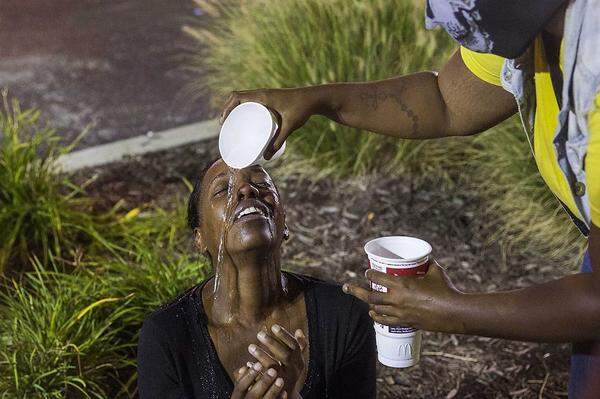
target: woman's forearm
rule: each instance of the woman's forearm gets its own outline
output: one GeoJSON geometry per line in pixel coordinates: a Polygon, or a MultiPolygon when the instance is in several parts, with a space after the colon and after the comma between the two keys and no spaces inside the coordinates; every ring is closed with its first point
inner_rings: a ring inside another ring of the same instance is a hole
{"type": "Polygon", "coordinates": [[[460,53],[456,52],[448,61],[438,74],[431,72],[422,72],[379,81],[362,83],[343,83],[311,87],[316,100],[314,113],[323,115],[345,125],[402,138],[422,139],[474,134],[485,130],[497,124],[516,112],[516,105],[513,96],[501,87],[484,82],[476,77],[463,63],[460,53]]]}
{"type": "Polygon", "coordinates": [[[582,273],[528,288],[513,291],[483,294],[462,294],[455,309],[455,317],[459,320],[463,330],[454,332],[518,340],[545,342],[578,342],[600,338],[600,283],[594,273],[582,273]]]}
{"type": "Polygon", "coordinates": [[[397,137],[408,138],[428,138],[443,137],[447,135],[446,111],[444,102],[440,94],[437,81],[437,76],[431,72],[424,72],[380,81],[360,83],[340,83],[313,87],[319,100],[315,113],[323,115],[343,125],[397,137]]]}
{"type": "Polygon", "coordinates": [[[499,86],[493,85],[478,79],[464,64],[458,50],[442,68],[439,75],[433,72],[422,72],[373,82],[353,83],[338,83],[304,87],[277,89],[260,89],[231,92],[220,118],[221,124],[232,110],[242,102],[255,101],[265,105],[280,118],[280,129],[272,145],[265,153],[267,159],[280,148],[291,133],[302,127],[312,115],[322,115],[347,126],[401,138],[422,139],[475,134],[492,127],[516,112],[516,104],[512,95],[499,86]]]}

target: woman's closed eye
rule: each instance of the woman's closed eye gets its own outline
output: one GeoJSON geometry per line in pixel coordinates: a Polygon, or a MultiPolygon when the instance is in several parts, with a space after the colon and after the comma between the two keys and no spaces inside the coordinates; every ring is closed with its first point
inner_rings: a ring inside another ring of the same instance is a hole
{"type": "Polygon", "coordinates": [[[261,188],[267,189],[272,187],[272,185],[270,182],[266,181],[261,181],[263,182],[255,182],[253,183],[256,187],[261,188]]]}
{"type": "Polygon", "coordinates": [[[215,197],[220,196],[224,194],[228,191],[228,187],[227,185],[223,185],[221,186],[217,186],[214,190],[213,196],[215,197]]]}

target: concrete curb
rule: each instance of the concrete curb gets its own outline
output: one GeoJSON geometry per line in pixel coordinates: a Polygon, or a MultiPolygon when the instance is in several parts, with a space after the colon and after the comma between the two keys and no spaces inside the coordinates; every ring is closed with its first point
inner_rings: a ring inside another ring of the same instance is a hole
{"type": "Polygon", "coordinates": [[[156,133],[150,132],[146,134],[131,138],[80,150],[61,156],[58,160],[59,167],[66,172],[72,172],[80,169],[108,164],[122,159],[126,156],[147,154],[187,144],[206,140],[217,137],[219,132],[218,119],[214,119],[186,125],[156,133]]]}

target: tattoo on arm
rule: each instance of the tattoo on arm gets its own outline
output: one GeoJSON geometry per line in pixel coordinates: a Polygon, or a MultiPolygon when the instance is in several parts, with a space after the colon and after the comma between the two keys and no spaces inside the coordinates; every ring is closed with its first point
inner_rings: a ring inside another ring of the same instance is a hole
{"type": "Polygon", "coordinates": [[[410,121],[412,125],[412,135],[416,137],[419,133],[419,119],[417,115],[402,99],[402,95],[405,90],[405,86],[403,85],[394,91],[386,90],[382,90],[376,86],[359,96],[361,100],[370,111],[377,111],[381,104],[389,100],[391,100],[395,102],[410,121]]]}

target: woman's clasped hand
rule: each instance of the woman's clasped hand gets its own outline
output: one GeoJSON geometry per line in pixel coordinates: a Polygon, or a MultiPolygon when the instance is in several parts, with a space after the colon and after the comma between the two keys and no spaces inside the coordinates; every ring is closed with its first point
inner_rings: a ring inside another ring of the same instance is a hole
{"type": "Polygon", "coordinates": [[[264,327],[257,335],[258,343],[249,345],[248,351],[258,362],[250,363],[236,371],[232,399],[280,398],[300,399],[298,383],[305,369],[306,365],[304,361],[303,354],[307,346],[307,341],[304,333],[299,328],[293,335],[280,325],[275,324],[268,330],[264,327]]]}

